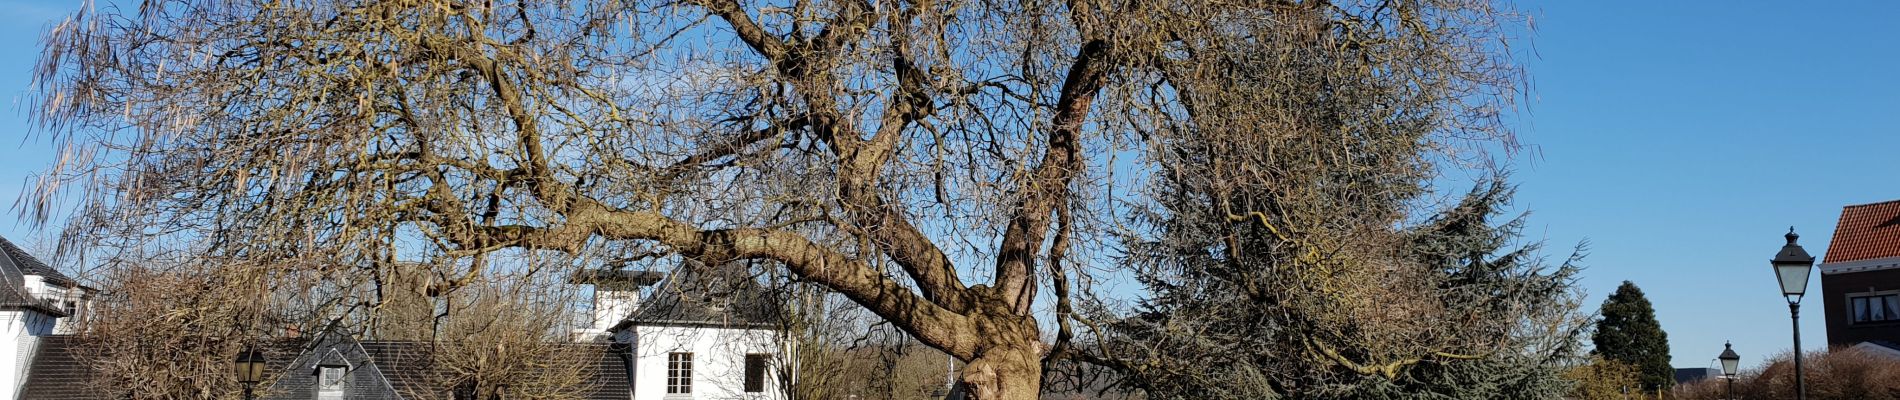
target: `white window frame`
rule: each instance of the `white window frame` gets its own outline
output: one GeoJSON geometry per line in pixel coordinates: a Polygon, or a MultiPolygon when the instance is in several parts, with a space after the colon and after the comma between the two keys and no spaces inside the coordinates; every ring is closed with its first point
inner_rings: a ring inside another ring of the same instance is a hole
{"type": "Polygon", "coordinates": [[[1847,313],[1851,325],[1874,324],[1900,322],[1900,291],[1877,291],[1871,292],[1851,293],[1847,295],[1847,313]]]}
{"type": "Polygon", "coordinates": [[[690,397],[693,387],[693,352],[672,352],[668,353],[667,366],[666,394],[670,396],[682,395],[690,397]]]}

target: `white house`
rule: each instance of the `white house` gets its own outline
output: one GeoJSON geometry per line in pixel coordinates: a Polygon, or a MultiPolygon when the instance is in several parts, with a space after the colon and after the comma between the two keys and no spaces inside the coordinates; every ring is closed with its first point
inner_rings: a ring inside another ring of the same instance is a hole
{"type": "Polygon", "coordinates": [[[69,333],[74,327],[76,316],[83,312],[94,291],[59,272],[35,258],[5,238],[0,238],[0,399],[19,399],[28,371],[27,367],[34,356],[41,337],[57,334],[69,333]]]}
{"type": "Polygon", "coordinates": [[[639,285],[598,285],[596,299],[636,302],[632,305],[618,303],[596,304],[596,309],[620,310],[631,309],[632,313],[606,329],[612,342],[628,345],[634,357],[629,373],[633,400],[727,399],[774,400],[787,398],[782,387],[786,369],[780,368],[787,353],[777,335],[778,311],[768,295],[738,266],[726,266],[715,269],[683,264],[651,291],[649,298],[639,302],[630,290],[639,285]]]}

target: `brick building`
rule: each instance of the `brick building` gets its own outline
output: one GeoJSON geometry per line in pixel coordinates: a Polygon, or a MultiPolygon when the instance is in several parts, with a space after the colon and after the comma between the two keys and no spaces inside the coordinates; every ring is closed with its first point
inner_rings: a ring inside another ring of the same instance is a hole
{"type": "Polygon", "coordinates": [[[1895,349],[1900,342],[1900,199],[1877,203],[1845,206],[1823,261],[1819,266],[1828,343],[1832,348],[1868,344],[1895,349]]]}

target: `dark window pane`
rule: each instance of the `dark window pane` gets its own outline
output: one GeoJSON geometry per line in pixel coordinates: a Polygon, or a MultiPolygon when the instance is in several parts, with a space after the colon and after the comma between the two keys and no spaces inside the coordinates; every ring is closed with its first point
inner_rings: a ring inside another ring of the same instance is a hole
{"type": "Polygon", "coordinates": [[[745,358],[745,377],[744,388],[745,392],[754,393],[764,391],[764,384],[766,365],[768,359],[766,354],[747,354],[745,358]]]}

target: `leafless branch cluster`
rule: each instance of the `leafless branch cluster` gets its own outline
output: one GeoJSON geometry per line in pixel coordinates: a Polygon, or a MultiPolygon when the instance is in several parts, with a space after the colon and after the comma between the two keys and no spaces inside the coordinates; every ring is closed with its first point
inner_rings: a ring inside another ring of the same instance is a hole
{"type": "Polygon", "coordinates": [[[354,1],[172,0],[86,10],[54,28],[47,38],[35,116],[66,152],[27,200],[30,217],[44,219],[72,199],[79,205],[66,237],[90,254],[169,247],[332,278],[306,304],[312,313],[346,312],[369,322],[393,317],[402,304],[353,293],[394,289],[442,297],[503,277],[538,276],[536,267],[492,261],[514,256],[633,261],[677,255],[715,266],[736,259],[770,260],[799,278],[841,294],[922,342],[968,363],[961,378],[979,399],[1035,397],[1043,359],[1067,357],[1076,293],[1086,291],[1129,226],[1124,201],[1183,163],[1214,162],[1163,144],[1214,130],[1252,133],[1251,143],[1298,142],[1314,152],[1275,152],[1261,178],[1365,173],[1351,169],[1282,174],[1277,169],[1353,167],[1358,159],[1389,160],[1428,174],[1431,156],[1460,156],[1458,145],[1509,137],[1500,120],[1519,88],[1504,21],[1487,1],[1034,1],[884,0],[741,2],[736,0],[634,1],[354,1]],[[1048,344],[1036,316],[1038,298],[1053,298],[1056,343],[1048,344]],[[1381,147],[1385,141],[1416,142],[1424,152],[1381,147]],[[1244,80],[1224,71],[1253,70],[1244,80]]]}

